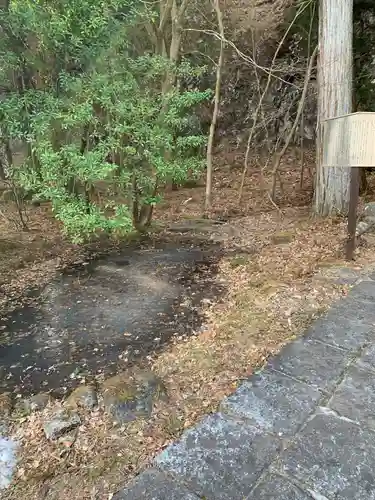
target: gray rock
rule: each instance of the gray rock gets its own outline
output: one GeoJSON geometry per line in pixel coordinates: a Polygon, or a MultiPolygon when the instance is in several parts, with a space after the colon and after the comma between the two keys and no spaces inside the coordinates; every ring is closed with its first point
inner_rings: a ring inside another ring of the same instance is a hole
{"type": "Polygon", "coordinates": [[[239,417],[244,417],[261,429],[271,432],[286,434],[293,434],[313,410],[323,395],[317,389],[270,370],[265,370],[259,374],[252,377],[246,382],[233,394],[224,400],[221,406],[222,412],[228,412],[239,417]]]}
{"type": "Polygon", "coordinates": [[[370,202],[366,204],[364,210],[364,217],[370,217],[375,219],[375,202],[370,202]]]}
{"type": "Polygon", "coordinates": [[[51,400],[51,396],[47,393],[40,393],[38,394],[33,396],[27,399],[22,401],[20,407],[25,410],[28,414],[29,413],[37,411],[42,411],[48,404],[51,400]]]}
{"type": "Polygon", "coordinates": [[[130,422],[138,418],[149,418],[157,401],[167,399],[167,391],[162,381],[151,371],[135,371],[132,373],[124,373],[111,378],[105,381],[102,387],[103,402],[106,412],[112,416],[115,422],[122,424],[130,422]]]}
{"type": "Polygon", "coordinates": [[[198,500],[198,497],[193,494],[175,480],[170,479],[159,471],[155,469],[150,469],[144,472],[129,484],[125,490],[116,494],[113,498],[113,500],[198,500]]]}
{"type": "Polygon", "coordinates": [[[359,222],[356,227],[356,236],[361,236],[361,235],[366,233],[369,232],[373,225],[364,220],[363,220],[359,222]]]}
{"type": "Polygon", "coordinates": [[[374,374],[364,369],[356,367],[351,368],[340,385],[335,392],[330,402],[329,406],[341,415],[358,422],[363,422],[363,425],[375,430],[375,378],[374,374]]]}
{"type": "Polygon", "coordinates": [[[70,395],[65,402],[65,406],[69,408],[75,408],[82,407],[91,410],[98,406],[98,400],[97,393],[95,387],[87,385],[82,385],[75,389],[70,395]]]}
{"type": "Polygon", "coordinates": [[[79,426],[82,423],[78,414],[74,412],[66,410],[60,410],[54,414],[51,419],[44,423],[44,430],[45,434],[48,439],[54,440],[58,438],[64,434],[79,426]]]}
{"type": "Polygon", "coordinates": [[[254,427],[228,418],[220,414],[214,414],[207,417],[197,426],[184,433],[180,441],[169,446],[160,454],[155,459],[157,465],[167,472],[181,477],[185,484],[193,491],[201,496],[221,500],[242,500],[250,491],[266,466],[268,466],[279,450],[280,442],[277,438],[266,434],[254,427]]]}
{"type": "Polygon", "coordinates": [[[15,469],[17,460],[16,459],[16,454],[18,447],[17,443],[11,439],[0,436],[0,490],[6,489],[10,486],[15,469]]]}
{"type": "Polygon", "coordinates": [[[349,354],[345,351],[330,346],[326,344],[308,339],[300,339],[286,346],[279,355],[270,360],[269,365],[272,368],[296,378],[321,390],[328,391],[334,386],[341,376],[350,359],[349,354]]]}
{"type": "Polygon", "coordinates": [[[11,415],[12,407],[12,400],[11,396],[9,392],[5,392],[1,394],[0,395],[0,420],[6,419],[11,415]]]}
{"type": "Polygon", "coordinates": [[[311,420],[303,430],[292,442],[288,448],[281,456],[280,463],[282,472],[290,474],[306,485],[313,492],[324,497],[345,500],[375,500],[375,434],[351,422],[328,413],[318,415],[311,420]]]}
{"type": "Polygon", "coordinates": [[[13,406],[12,403],[12,399],[10,393],[6,392],[0,394],[0,435],[4,435],[8,434],[9,428],[9,423],[12,410],[13,406]]]}
{"type": "Polygon", "coordinates": [[[314,500],[309,494],[293,484],[286,478],[271,473],[266,475],[264,479],[246,499],[247,500],[272,500],[270,499],[279,500],[314,500]]]}

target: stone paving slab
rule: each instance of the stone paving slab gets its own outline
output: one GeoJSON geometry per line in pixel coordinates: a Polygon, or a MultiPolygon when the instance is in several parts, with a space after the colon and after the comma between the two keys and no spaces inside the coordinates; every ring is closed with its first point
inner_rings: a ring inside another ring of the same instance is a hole
{"type": "MultiPolygon", "coordinates": [[[[357,364],[362,367],[370,369],[375,371],[375,338],[374,339],[374,340],[372,344],[371,344],[367,347],[359,358],[357,364]]],[[[374,336],[375,337],[375,333],[374,336]]]]}
{"type": "Polygon", "coordinates": [[[159,499],[172,500],[199,500],[199,497],[191,493],[175,480],[167,477],[166,475],[155,469],[150,469],[144,472],[129,484],[127,488],[113,497],[113,500],[155,500],[159,499]]]}
{"type": "Polygon", "coordinates": [[[264,433],[260,430],[243,422],[229,419],[220,414],[214,414],[207,417],[197,426],[184,433],[180,441],[171,445],[155,458],[157,466],[169,473],[181,477],[191,490],[204,497],[222,500],[242,500],[250,493],[252,488],[266,466],[268,466],[280,448],[280,443],[278,439],[264,433]]]}
{"type": "Polygon", "coordinates": [[[266,475],[262,481],[246,499],[247,500],[269,500],[273,499],[282,500],[313,500],[313,497],[292,483],[287,478],[271,473],[266,475]]]}
{"type": "Polygon", "coordinates": [[[280,461],[282,472],[290,474],[308,485],[312,491],[330,499],[351,500],[375,500],[375,434],[349,421],[331,414],[321,414],[314,417],[283,454],[280,461]]]}
{"type": "Polygon", "coordinates": [[[370,338],[375,329],[371,322],[366,321],[353,317],[352,311],[348,310],[344,314],[335,310],[329,310],[327,315],[315,321],[311,327],[306,332],[305,337],[309,339],[314,339],[344,349],[355,351],[363,347],[370,338]]]}
{"type": "Polygon", "coordinates": [[[375,430],[375,374],[365,369],[354,366],[350,368],[344,379],[335,392],[329,404],[330,408],[336,411],[341,415],[359,423],[364,420],[366,427],[375,430]]]}
{"type": "Polygon", "coordinates": [[[322,397],[321,393],[316,389],[306,384],[292,379],[280,373],[267,369],[251,377],[248,381],[242,384],[236,392],[224,400],[221,406],[222,411],[240,417],[248,419],[251,423],[261,429],[281,435],[290,435],[296,432],[298,428],[313,411],[322,397]]]}
{"type": "Polygon", "coordinates": [[[351,358],[346,351],[310,339],[302,338],[286,346],[281,353],[270,360],[269,365],[272,368],[313,386],[314,387],[328,392],[332,389],[340,378],[347,365],[351,358]]]}
{"type": "Polygon", "coordinates": [[[331,307],[329,311],[338,315],[342,315],[343,318],[350,316],[353,319],[366,322],[370,325],[375,325],[375,312],[374,301],[367,296],[362,289],[358,293],[354,288],[347,297],[340,300],[331,307]]]}
{"type": "Polygon", "coordinates": [[[349,292],[348,298],[351,299],[362,300],[366,300],[371,302],[375,302],[375,281],[363,281],[360,283],[349,292]]]}

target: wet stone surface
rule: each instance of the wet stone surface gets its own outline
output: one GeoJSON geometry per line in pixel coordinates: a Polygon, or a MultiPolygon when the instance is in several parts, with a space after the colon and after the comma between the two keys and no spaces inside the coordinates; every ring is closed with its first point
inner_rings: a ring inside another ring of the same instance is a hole
{"type": "Polygon", "coordinates": [[[43,289],[36,299],[34,306],[27,306],[0,320],[0,390],[9,390],[26,396],[53,388],[55,396],[62,396],[83,381],[87,382],[99,374],[107,377],[125,369],[131,364],[141,362],[148,354],[157,351],[174,336],[189,335],[200,328],[205,319],[200,312],[202,298],[216,298],[224,292],[224,284],[217,281],[217,248],[205,250],[187,247],[175,248],[171,247],[163,249],[130,250],[127,254],[111,256],[63,275],[43,289]]]}

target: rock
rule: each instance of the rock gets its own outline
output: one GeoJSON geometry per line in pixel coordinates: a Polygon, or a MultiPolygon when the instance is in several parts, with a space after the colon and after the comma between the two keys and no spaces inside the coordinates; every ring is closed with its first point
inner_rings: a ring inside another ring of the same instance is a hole
{"type": "Polygon", "coordinates": [[[147,418],[151,416],[155,403],[160,400],[165,400],[167,397],[167,391],[162,381],[153,373],[149,371],[139,371],[132,373],[124,373],[111,378],[104,382],[103,387],[103,404],[106,412],[112,416],[115,422],[122,424],[133,421],[138,418],[147,418]]]}
{"type": "Polygon", "coordinates": [[[98,404],[97,391],[96,393],[95,387],[88,385],[82,385],[74,390],[66,400],[65,406],[69,408],[73,408],[82,407],[90,410],[95,408],[98,404]]]}
{"type": "Polygon", "coordinates": [[[16,453],[18,446],[16,442],[8,438],[2,437],[0,435],[0,490],[6,489],[10,486],[12,479],[13,474],[16,466],[16,453]]]}
{"type": "Polygon", "coordinates": [[[45,434],[48,439],[55,440],[64,434],[79,426],[81,423],[80,417],[77,413],[64,409],[56,412],[48,421],[44,423],[44,430],[45,434]]]}
{"type": "Polygon", "coordinates": [[[2,393],[4,394],[0,394],[0,434],[3,435],[7,434],[8,430],[9,422],[9,418],[11,414],[12,408],[12,402],[10,393],[6,392],[2,393]]]}
{"type": "Polygon", "coordinates": [[[281,245],[290,243],[293,239],[293,235],[292,233],[284,232],[280,232],[272,235],[271,240],[274,245],[281,245]]]}
{"type": "Polygon", "coordinates": [[[365,218],[370,217],[375,219],[375,202],[370,202],[366,204],[364,210],[364,216],[367,217],[365,218]]]}
{"type": "Polygon", "coordinates": [[[364,221],[361,221],[357,224],[356,229],[356,236],[358,236],[365,233],[369,229],[369,225],[368,223],[364,221]]]}
{"type": "Polygon", "coordinates": [[[29,413],[37,411],[42,411],[48,404],[51,400],[51,396],[47,393],[40,393],[38,394],[33,396],[23,401],[23,407],[26,412],[29,413]]]}
{"type": "Polygon", "coordinates": [[[356,236],[363,234],[367,232],[375,232],[375,202],[370,202],[365,205],[364,212],[362,219],[357,225],[356,232],[356,236]]]}
{"type": "Polygon", "coordinates": [[[12,409],[12,402],[10,393],[6,392],[2,393],[4,394],[0,394],[0,420],[4,418],[8,418],[10,416],[12,409]]]}

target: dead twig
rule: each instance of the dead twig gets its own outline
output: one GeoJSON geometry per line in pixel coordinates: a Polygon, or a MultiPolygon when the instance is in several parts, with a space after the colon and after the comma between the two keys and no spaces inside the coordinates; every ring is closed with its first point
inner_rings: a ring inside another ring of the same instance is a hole
{"type": "Polygon", "coordinates": [[[268,92],[270,86],[272,75],[272,71],[274,67],[277,57],[291,29],[298,18],[302,14],[309,4],[304,4],[306,5],[301,5],[293,19],[291,23],[288,27],[278,45],[273,57],[265,88],[263,92],[260,100],[255,112],[253,119],[253,123],[248,138],[246,151],[244,164],[239,191],[238,205],[241,205],[244,185],[246,176],[248,169],[250,149],[258,116],[264,99],[268,92]]]}
{"type": "Polygon", "coordinates": [[[280,153],[276,155],[276,156],[272,173],[272,186],[271,197],[274,201],[275,197],[276,185],[276,176],[281,160],[287,149],[294,135],[302,113],[307,93],[311,75],[313,68],[314,63],[318,50],[316,46],[310,59],[309,65],[306,72],[304,85],[300,101],[298,107],[296,117],[294,121],[293,125],[286,139],[283,147],[280,153]]]}

